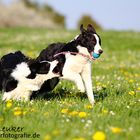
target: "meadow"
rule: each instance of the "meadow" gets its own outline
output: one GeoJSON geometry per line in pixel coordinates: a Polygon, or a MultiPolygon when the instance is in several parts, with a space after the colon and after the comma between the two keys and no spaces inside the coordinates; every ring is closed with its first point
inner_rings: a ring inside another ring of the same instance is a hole
{"type": "MultiPolygon", "coordinates": [[[[140,33],[129,31],[122,32],[112,31],[99,31],[102,41],[102,47],[104,52],[100,58],[92,63],[92,73],[93,87],[96,103],[93,107],[90,105],[86,95],[79,92],[74,84],[68,81],[61,81],[53,91],[45,94],[45,100],[43,97],[27,102],[18,102],[12,101],[2,102],[1,99],[2,93],[0,96],[0,140],[12,140],[17,139],[22,140],[36,140],[34,139],[43,140],[140,140],[140,33]],[[15,127],[20,131],[16,132],[15,127]],[[8,139],[8,133],[10,136],[8,139]],[[18,127],[23,129],[20,130],[18,127]]],[[[67,42],[73,39],[80,31],[53,30],[41,29],[15,28],[10,29],[0,29],[0,58],[5,54],[19,50],[31,57],[36,57],[42,49],[47,47],[47,45],[53,42],[67,42]]]]}

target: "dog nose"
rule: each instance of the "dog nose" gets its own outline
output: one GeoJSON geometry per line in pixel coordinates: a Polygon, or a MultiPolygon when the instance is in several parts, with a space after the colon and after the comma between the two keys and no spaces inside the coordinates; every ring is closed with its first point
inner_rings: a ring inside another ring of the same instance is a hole
{"type": "Polygon", "coordinates": [[[98,54],[102,54],[103,52],[104,51],[100,49],[98,52],[100,53],[98,54]]]}

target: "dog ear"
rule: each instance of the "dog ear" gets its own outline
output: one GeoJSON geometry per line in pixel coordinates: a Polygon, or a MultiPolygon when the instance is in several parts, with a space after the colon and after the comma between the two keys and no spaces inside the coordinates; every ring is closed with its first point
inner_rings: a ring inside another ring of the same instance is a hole
{"type": "Polygon", "coordinates": [[[96,33],[96,31],[92,25],[90,24],[88,24],[87,29],[88,32],[96,33]]]}
{"type": "Polygon", "coordinates": [[[81,33],[86,33],[86,30],[84,29],[83,24],[81,24],[80,29],[81,33]]]}

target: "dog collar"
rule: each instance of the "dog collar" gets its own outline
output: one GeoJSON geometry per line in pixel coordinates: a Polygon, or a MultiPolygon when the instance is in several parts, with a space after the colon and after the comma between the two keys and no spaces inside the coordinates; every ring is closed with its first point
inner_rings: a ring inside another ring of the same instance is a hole
{"type": "Polygon", "coordinates": [[[82,53],[78,52],[79,53],[75,52],[71,52],[67,51],[69,52],[61,52],[54,55],[54,57],[56,57],[60,55],[64,55],[69,53],[72,54],[77,54],[89,59],[89,60],[93,60],[92,61],[96,59],[92,56],[86,55],[82,53]]]}

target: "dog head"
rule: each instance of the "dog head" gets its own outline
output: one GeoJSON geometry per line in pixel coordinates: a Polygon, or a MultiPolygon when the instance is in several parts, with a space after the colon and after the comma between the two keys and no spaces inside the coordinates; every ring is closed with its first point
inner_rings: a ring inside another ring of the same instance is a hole
{"type": "Polygon", "coordinates": [[[80,26],[80,28],[81,34],[75,39],[77,40],[79,45],[83,47],[87,48],[88,51],[92,57],[97,58],[103,53],[103,51],[101,47],[101,40],[99,36],[96,32],[92,25],[89,24],[87,27],[87,30],[83,28],[83,25],[80,26]]]}

